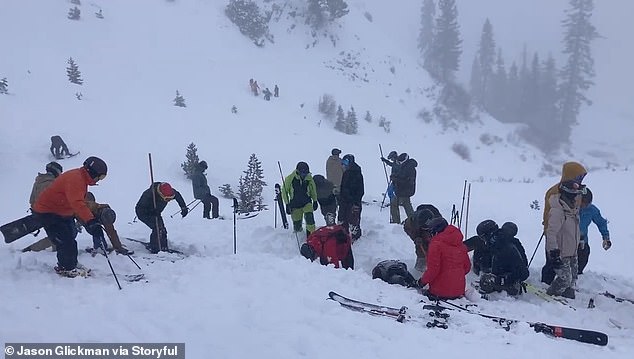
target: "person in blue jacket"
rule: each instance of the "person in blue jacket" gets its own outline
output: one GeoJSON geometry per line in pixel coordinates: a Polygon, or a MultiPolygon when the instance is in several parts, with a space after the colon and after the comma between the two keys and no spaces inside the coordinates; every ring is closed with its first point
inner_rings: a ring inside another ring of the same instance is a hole
{"type": "Polygon", "coordinates": [[[589,188],[586,188],[586,192],[582,196],[580,211],[580,240],[578,250],[578,274],[582,274],[588,262],[590,253],[590,248],[588,242],[588,230],[591,223],[594,222],[603,238],[602,248],[607,251],[612,245],[610,239],[608,227],[608,222],[601,214],[599,208],[592,204],[593,196],[589,188]]]}

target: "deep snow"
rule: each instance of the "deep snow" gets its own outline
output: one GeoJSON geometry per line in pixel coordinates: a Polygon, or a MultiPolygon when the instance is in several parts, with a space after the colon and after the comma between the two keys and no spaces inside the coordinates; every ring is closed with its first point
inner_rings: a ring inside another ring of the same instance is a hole
{"type": "MultiPolygon", "coordinates": [[[[592,252],[586,273],[580,278],[576,312],[530,295],[477,302],[483,312],[523,319],[604,331],[610,335],[610,344],[604,348],[545,337],[522,325],[506,333],[487,320],[451,312],[450,330],[433,330],[350,312],[325,299],[331,289],[349,297],[396,306],[405,305],[422,313],[417,292],[371,280],[370,270],[381,259],[401,259],[413,267],[414,251],[401,226],[388,224],[388,211],[378,209],[386,179],[378,155],[378,142],[385,150],[406,151],[419,162],[418,188],[412,203],[433,203],[448,217],[453,203],[460,206],[464,179],[472,183],[467,236],[481,220],[514,221],[529,256],[541,235],[541,212],[528,207],[536,199],[543,206],[544,191],[559,179],[555,175],[539,176],[544,159],[531,147],[506,143],[486,147],[477,140],[485,131],[505,139],[513,127],[485,119],[469,131],[441,133],[435,125],[425,125],[415,116],[428,102],[421,90],[430,84],[417,63],[415,41],[418,27],[419,1],[404,1],[399,9],[384,3],[349,1],[351,13],[343,19],[336,48],[325,38],[312,48],[313,39],[300,21],[294,29],[287,15],[271,26],[276,42],[257,49],[223,16],[224,1],[83,1],[81,21],[66,20],[67,1],[1,1],[0,20],[8,30],[0,33],[0,43],[9,51],[0,56],[0,77],[8,76],[11,95],[0,97],[0,165],[0,186],[5,189],[0,218],[2,224],[25,215],[33,178],[48,160],[48,137],[59,133],[73,150],[81,150],[82,155],[62,162],[65,169],[78,167],[87,155],[98,155],[109,163],[109,177],[92,190],[100,201],[110,203],[118,215],[117,229],[122,237],[146,238],[150,231],[141,223],[132,223],[135,202],[150,182],[146,154],[153,153],[155,179],[172,183],[189,203],[193,194],[180,168],[187,143],[196,142],[200,157],[210,163],[208,178],[213,190],[226,182],[235,186],[252,152],[262,161],[268,186],[264,192],[270,208],[255,218],[237,222],[238,254],[234,255],[230,200],[220,199],[224,221],[203,221],[200,206],[184,219],[168,217],[179,209],[173,203],[163,212],[172,245],[192,255],[175,263],[145,259],[140,245],[129,242],[149,281],[126,284],[118,291],[104,258],[80,254],[80,262],[96,271],[94,279],[61,279],[50,270],[57,260],[51,252],[19,253],[32,236],[0,247],[0,267],[4,273],[0,298],[0,341],[47,342],[186,342],[188,358],[317,357],[336,355],[375,358],[412,355],[489,357],[493,353],[517,358],[594,356],[631,357],[634,322],[634,306],[597,296],[594,309],[585,309],[591,293],[606,290],[634,299],[634,279],[628,266],[634,243],[629,204],[634,198],[631,158],[632,120],[605,136],[589,120],[577,130],[621,165],[606,171],[604,157],[593,157],[579,144],[578,156],[561,158],[580,161],[592,168],[586,180],[601,211],[609,218],[613,248],[603,252],[596,228],[589,233],[592,252]],[[355,155],[364,172],[366,191],[362,220],[364,235],[354,246],[356,270],[342,271],[308,262],[299,256],[294,234],[274,226],[273,183],[279,182],[278,159],[286,176],[300,159],[309,162],[313,174],[323,173],[326,158],[334,146],[355,155]],[[358,137],[340,134],[316,112],[317,99],[330,92],[344,108],[355,107],[361,125],[358,137]],[[352,81],[327,67],[338,59],[342,50],[360,54],[356,74],[367,74],[368,82],[352,81]],[[248,94],[248,78],[270,87],[279,83],[281,98],[267,102],[248,94]],[[86,84],[80,87],[67,83],[64,68],[70,55],[78,62],[86,84]],[[472,150],[472,162],[463,161],[449,149],[454,142],[465,142],[472,150]],[[189,107],[182,109],[170,105],[177,89],[184,95],[189,107]],[[375,123],[380,114],[392,121],[392,133],[386,134],[375,123]],[[376,121],[367,125],[361,118],[370,109],[376,121]],[[608,319],[616,319],[624,329],[615,328],[608,319]],[[93,16],[102,7],[105,20],[93,16]],[[80,102],[73,95],[80,90],[85,97],[80,102]],[[374,16],[371,23],[363,16],[366,10],[374,16]],[[229,113],[235,103],[239,113],[229,113]]],[[[126,256],[110,256],[116,272],[123,274],[138,271],[126,256]]],[[[537,284],[544,254],[541,246],[532,265],[530,282],[537,284]]],[[[77,237],[80,250],[93,243],[85,232],[77,237]]],[[[583,113],[598,118],[604,113],[594,108],[583,113]]],[[[631,104],[622,103],[622,114],[631,113],[631,104]]]]}

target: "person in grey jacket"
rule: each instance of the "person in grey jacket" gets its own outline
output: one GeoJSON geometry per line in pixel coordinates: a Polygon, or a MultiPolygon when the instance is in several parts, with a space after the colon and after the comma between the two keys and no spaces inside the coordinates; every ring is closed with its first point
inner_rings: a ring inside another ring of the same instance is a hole
{"type": "Polygon", "coordinates": [[[206,161],[200,161],[197,165],[194,172],[191,177],[193,190],[194,199],[199,199],[203,204],[203,218],[210,219],[219,218],[219,202],[217,197],[211,194],[210,188],[207,182],[205,172],[208,168],[206,161]]]}
{"type": "Polygon", "coordinates": [[[50,162],[45,166],[46,173],[38,173],[35,179],[30,196],[29,202],[32,206],[41,192],[46,188],[63,172],[63,168],[59,163],[55,162],[50,162]]]}
{"type": "Polygon", "coordinates": [[[329,156],[326,162],[326,179],[334,184],[334,194],[338,195],[339,193],[341,182],[343,175],[344,169],[341,162],[341,158],[338,156],[341,154],[341,150],[337,148],[333,148],[331,152],[331,156],[329,156]]]}
{"type": "Polygon", "coordinates": [[[575,295],[574,289],[578,273],[578,262],[577,253],[580,237],[579,200],[584,188],[574,181],[565,181],[559,187],[559,194],[549,196],[550,209],[545,233],[546,243],[546,250],[555,272],[555,277],[547,291],[549,295],[561,296],[574,299],[575,295]]]}

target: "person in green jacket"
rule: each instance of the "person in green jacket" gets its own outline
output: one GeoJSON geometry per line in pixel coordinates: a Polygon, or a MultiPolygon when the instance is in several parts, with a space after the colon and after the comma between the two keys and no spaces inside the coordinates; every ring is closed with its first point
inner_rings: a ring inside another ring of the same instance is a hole
{"type": "Polygon", "coordinates": [[[313,213],[318,207],[316,186],[311,174],[307,163],[303,162],[299,162],[293,172],[285,178],[283,186],[282,195],[283,200],[286,205],[286,213],[290,215],[293,222],[293,227],[295,232],[302,232],[302,216],[305,219],[307,236],[315,230],[315,222],[313,213]]]}

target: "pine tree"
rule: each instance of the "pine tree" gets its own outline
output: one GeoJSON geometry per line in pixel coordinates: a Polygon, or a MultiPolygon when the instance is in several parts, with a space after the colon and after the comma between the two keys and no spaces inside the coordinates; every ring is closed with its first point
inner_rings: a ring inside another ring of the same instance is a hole
{"type": "Polygon", "coordinates": [[[342,17],[349,13],[348,4],[343,0],[327,0],[327,4],[329,15],[329,19],[332,21],[342,17]]]}
{"type": "Polygon", "coordinates": [[[6,77],[0,80],[0,94],[8,94],[8,82],[6,77]]]}
{"type": "Polygon", "coordinates": [[[190,180],[199,162],[199,158],[197,154],[197,149],[196,145],[192,142],[187,146],[186,153],[186,160],[181,165],[181,167],[185,173],[186,177],[190,180]]]}
{"type": "Polygon", "coordinates": [[[81,5],[81,1],[79,0],[71,0],[70,2],[75,5],[81,6],[79,5],[81,5]]]}
{"type": "Polygon", "coordinates": [[[358,122],[357,118],[356,113],[353,107],[351,106],[350,110],[349,110],[345,119],[346,129],[345,133],[348,134],[357,134],[358,132],[358,122]]]}
{"type": "Polygon", "coordinates": [[[442,82],[449,82],[453,80],[455,72],[459,69],[460,57],[462,52],[461,47],[462,40],[460,38],[459,26],[457,20],[458,12],[456,7],[455,0],[439,0],[439,6],[440,16],[436,19],[435,34],[425,63],[425,67],[433,77],[442,82]]]}
{"type": "Polygon", "coordinates": [[[507,114],[505,118],[506,122],[518,122],[518,115],[520,111],[521,91],[521,85],[519,75],[519,71],[517,66],[514,61],[509,69],[507,85],[506,90],[506,104],[507,114]]]}
{"type": "Polygon", "coordinates": [[[69,9],[68,15],[67,18],[73,20],[79,20],[80,18],[80,13],[81,13],[80,9],[75,6],[75,7],[69,9]]]}
{"type": "Polygon", "coordinates": [[[184,97],[180,94],[178,90],[177,89],[175,99],[173,100],[174,104],[174,106],[182,107],[186,107],[185,101],[184,97]]]}
{"type": "Polygon", "coordinates": [[[263,187],[268,185],[263,181],[264,177],[261,163],[257,158],[255,154],[251,154],[248,164],[247,170],[243,172],[245,174],[240,177],[238,190],[239,210],[241,213],[245,213],[255,211],[260,211],[266,209],[262,195],[263,187]]]}
{"type": "Polygon", "coordinates": [[[475,100],[478,105],[482,105],[485,94],[482,91],[482,85],[483,79],[480,65],[479,56],[476,54],[473,61],[471,71],[469,86],[471,95],[475,100]]]}
{"type": "Polygon", "coordinates": [[[260,44],[260,41],[269,33],[268,22],[268,18],[262,14],[258,5],[253,0],[230,0],[229,4],[226,6],[225,11],[226,16],[239,28],[241,33],[253,40],[256,44],[260,44]]]}
{"type": "Polygon", "coordinates": [[[220,193],[223,198],[231,199],[235,197],[235,195],[232,188],[230,184],[224,184],[218,188],[220,193]]]}
{"type": "Polygon", "coordinates": [[[591,50],[591,42],[596,39],[599,35],[595,27],[591,22],[592,13],[594,6],[592,0],[569,0],[570,8],[565,11],[567,18],[563,21],[564,33],[565,31],[563,53],[569,57],[561,72],[561,82],[559,90],[561,95],[560,104],[562,122],[567,126],[577,125],[577,117],[583,104],[591,105],[591,101],[585,94],[593,84],[594,70],[594,61],[591,50]]]}
{"type": "Polygon", "coordinates": [[[508,117],[508,111],[507,107],[508,103],[508,96],[507,92],[508,80],[504,61],[501,49],[498,49],[496,63],[496,68],[489,87],[489,91],[486,95],[487,111],[493,115],[498,120],[503,121],[505,117],[508,117]]]}
{"type": "Polygon", "coordinates": [[[70,82],[76,84],[81,85],[83,84],[83,80],[81,77],[81,73],[79,69],[77,64],[75,62],[72,58],[69,58],[67,62],[69,66],[66,69],[67,71],[67,75],[70,82]]]}
{"type": "Polygon", "coordinates": [[[495,43],[493,33],[493,28],[488,18],[486,20],[483,26],[478,52],[478,63],[480,68],[481,80],[480,89],[477,93],[481,95],[479,99],[485,109],[489,110],[489,106],[487,102],[489,98],[488,94],[490,91],[490,83],[492,80],[496,59],[495,43]]]}
{"type": "Polygon", "coordinates": [[[345,115],[343,109],[341,105],[339,105],[336,114],[336,119],[335,126],[334,128],[339,131],[342,132],[346,133],[346,126],[345,115]]]}
{"type": "Polygon", "coordinates": [[[327,12],[328,7],[327,0],[308,0],[307,13],[307,21],[313,28],[318,29],[322,28],[327,22],[328,17],[327,12]]]}
{"type": "Polygon", "coordinates": [[[421,10],[421,28],[419,33],[418,42],[418,48],[421,52],[421,55],[425,58],[432,42],[434,37],[434,26],[435,14],[436,8],[434,0],[424,0],[421,10]]]}
{"type": "Polygon", "coordinates": [[[364,120],[369,123],[371,123],[373,119],[371,114],[370,114],[369,110],[367,110],[365,115],[364,120]]]}

